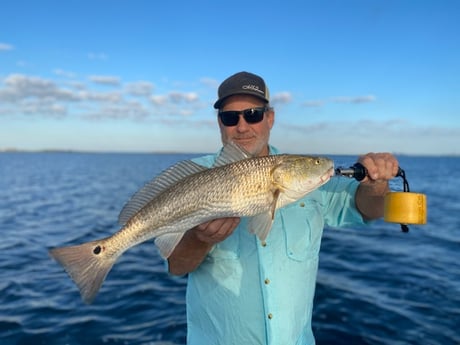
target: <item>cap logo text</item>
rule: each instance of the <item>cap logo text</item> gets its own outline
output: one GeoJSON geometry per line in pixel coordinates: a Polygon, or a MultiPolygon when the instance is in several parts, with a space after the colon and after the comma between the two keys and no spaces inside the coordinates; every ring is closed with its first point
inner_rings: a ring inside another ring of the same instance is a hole
{"type": "Polygon", "coordinates": [[[249,84],[250,85],[244,85],[243,84],[242,89],[247,90],[252,90],[262,94],[264,94],[264,93],[262,90],[261,91],[257,85],[253,85],[249,84]]]}

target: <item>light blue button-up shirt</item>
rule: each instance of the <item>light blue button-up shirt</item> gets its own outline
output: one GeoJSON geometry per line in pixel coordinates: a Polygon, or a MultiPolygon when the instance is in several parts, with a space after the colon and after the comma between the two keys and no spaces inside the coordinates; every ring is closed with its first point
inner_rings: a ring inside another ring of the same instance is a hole
{"type": "MultiPolygon", "coordinates": [[[[274,222],[266,241],[262,242],[247,230],[248,219],[243,218],[231,236],[214,247],[195,271],[189,274],[186,297],[187,307],[187,345],[258,345],[303,345],[315,343],[311,327],[312,311],[321,239],[324,226],[339,226],[363,224],[362,218],[355,206],[354,198],[358,183],[352,179],[336,177],[321,187],[300,200],[276,211],[274,222]]],[[[211,168],[217,156],[211,155],[193,159],[197,163],[211,168]]],[[[271,153],[276,154],[277,150],[271,147],[271,153]]]]}

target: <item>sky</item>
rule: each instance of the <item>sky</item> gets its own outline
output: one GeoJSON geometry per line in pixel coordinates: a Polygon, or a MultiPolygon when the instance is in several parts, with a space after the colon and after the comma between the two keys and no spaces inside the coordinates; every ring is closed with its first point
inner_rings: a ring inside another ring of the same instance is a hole
{"type": "Polygon", "coordinates": [[[364,0],[224,1],[58,0],[6,0],[1,2],[0,23],[0,149],[40,150],[51,149],[114,152],[215,152],[221,145],[214,104],[219,83],[238,71],[248,71],[262,76],[268,85],[276,115],[275,126],[271,134],[271,143],[285,153],[362,154],[369,152],[389,152],[414,155],[460,155],[460,2],[456,0],[364,0]]]}

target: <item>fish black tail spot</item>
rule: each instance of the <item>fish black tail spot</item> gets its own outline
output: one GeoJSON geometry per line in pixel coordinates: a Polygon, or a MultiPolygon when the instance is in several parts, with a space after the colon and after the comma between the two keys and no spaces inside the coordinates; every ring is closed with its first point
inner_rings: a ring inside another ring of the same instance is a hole
{"type": "Polygon", "coordinates": [[[105,246],[99,241],[94,241],[75,246],[56,248],[50,250],[50,255],[59,263],[63,266],[65,270],[78,286],[82,297],[85,303],[91,303],[94,299],[102,284],[117,258],[122,253],[115,253],[110,256],[100,254],[105,251],[105,246]]]}

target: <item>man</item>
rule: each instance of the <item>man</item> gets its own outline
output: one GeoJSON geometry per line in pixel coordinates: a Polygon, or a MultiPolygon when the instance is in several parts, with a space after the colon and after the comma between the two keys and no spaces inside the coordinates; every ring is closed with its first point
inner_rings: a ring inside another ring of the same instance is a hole
{"type": "MultiPolygon", "coordinates": [[[[187,312],[188,330],[187,341],[189,345],[245,344],[302,345],[315,343],[311,328],[312,306],[315,288],[321,237],[324,226],[347,226],[358,225],[383,216],[383,197],[389,191],[388,180],[396,175],[399,163],[390,153],[366,154],[358,159],[368,170],[369,176],[359,183],[353,179],[336,177],[321,187],[300,200],[277,211],[269,236],[263,243],[247,231],[247,219],[232,218],[216,219],[189,230],[168,259],[170,273],[177,275],[189,274],[187,292],[187,312]]],[[[214,105],[218,112],[218,122],[223,143],[233,141],[254,156],[261,156],[279,153],[276,149],[269,145],[269,136],[275,120],[275,111],[270,107],[268,89],[262,77],[246,72],[240,72],[226,79],[218,88],[218,99],[214,105]]],[[[197,158],[196,163],[211,167],[217,155],[197,158]]]]}

